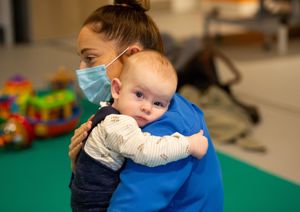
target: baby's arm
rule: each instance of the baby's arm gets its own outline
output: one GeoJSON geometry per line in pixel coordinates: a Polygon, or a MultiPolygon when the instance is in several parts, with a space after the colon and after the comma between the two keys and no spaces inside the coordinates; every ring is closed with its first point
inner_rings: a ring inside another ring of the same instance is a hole
{"type": "Polygon", "coordinates": [[[100,128],[105,136],[105,146],[110,149],[121,154],[123,156],[131,159],[137,163],[152,167],[166,164],[170,162],[185,158],[191,155],[200,158],[204,155],[207,149],[207,139],[202,135],[204,134],[200,132],[189,137],[185,137],[178,133],[175,133],[170,136],[162,136],[164,137],[153,136],[148,133],[143,133],[133,118],[125,115],[117,115],[113,114],[106,117],[107,118],[96,127],[100,128]]]}

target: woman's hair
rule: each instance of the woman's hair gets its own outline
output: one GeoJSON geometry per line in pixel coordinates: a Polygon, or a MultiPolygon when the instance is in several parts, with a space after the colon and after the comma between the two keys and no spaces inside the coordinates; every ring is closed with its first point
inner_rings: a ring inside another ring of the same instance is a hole
{"type": "Polygon", "coordinates": [[[119,44],[121,48],[125,48],[130,45],[137,43],[141,44],[145,49],[152,49],[164,53],[163,43],[158,29],[151,17],[145,13],[150,9],[149,0],[115,0],[113,5],[108,5],[101,7],[97,9],[88,17],[84,23],[84,26],[90,26],[93,31],[97,33],[103,33],[108,40],[116,40],[119,44]]]}

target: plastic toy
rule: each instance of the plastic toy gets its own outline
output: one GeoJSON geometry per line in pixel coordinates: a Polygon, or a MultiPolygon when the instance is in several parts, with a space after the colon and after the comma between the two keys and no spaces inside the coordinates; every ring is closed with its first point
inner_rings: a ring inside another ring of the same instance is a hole
{"type": "Polygon", "coordinates": [[[75,101],[75,93],[72,91],[65,89],[66,90],[53,91],[41,93],[34,96],[29,99],[28,106],[28,111],[27,116],[30,122],[33,126],[35,134],[40,137],[49,137],[59,135],[73,130],[76,126],[80,116],[80,112],[78,107],[75,101]]]}
{"type": "Polygon", "coordinates": [[[48,90],[40,91],[33,91],[31,82],[18,75],[14,76],[6,82],[4,87],[0,92],[0,147],[6,147],[16,149],[20,149],[30,147],[35,136],[36,137],[48,137],[57,136],[72,131],[76,126],[80,117],[80,111],[76,101],[76,94],[73,89],[74,87],[74,78],[68,73],[66,69],[59,69],[48,81],[48,90]]]}
{"type": "Polygon", "coordinates": [[[32,88],[32,83],[20,75],[15,75],[6,82],[3,91],[3,93],[9,95],[15,95],[27,93],[32,93],[33,89],[32,88]]]}
{"type": "Polygon", "coordinates": [[[54,72],[52,76],[50,76],[48,80],[49,82],[49,86],[51,90],[69,89],[73,89],[74,87],[75,78],[74,71],[71,71],[65,68],[65,67],[61,67],[56,71],[54,72]]]}
{"type": "Polygon", "coordinates": [[[10,115],[12,113],[16,112],[18,107],[16,104],[15,99],[15,97],[6,95],[2,95],[1,97],[0,95],[0,117],[3,119],[7,119],[10,115]]]}
{"type": "Polygon", "coordinates": [[[3,95],[5,95],[16,98],[15,99],[15,105],[18,106],[14,109],[19,113],[23,115],[25,115],[26,111],[27,103],[29,97],[33,94],[32,83],[23,77],[19,75],[16,75],[7,81],[2,92],[3,95]]]}
{"type": "Polygon", "coordinates": [[[21,149],[26,148],[31,146],[34,136],[33,129],[30,123],[22,116],[14,114],[12,114],[6,119],[0,118],[0,147],[3,147],[17,149],[21,149]]]}

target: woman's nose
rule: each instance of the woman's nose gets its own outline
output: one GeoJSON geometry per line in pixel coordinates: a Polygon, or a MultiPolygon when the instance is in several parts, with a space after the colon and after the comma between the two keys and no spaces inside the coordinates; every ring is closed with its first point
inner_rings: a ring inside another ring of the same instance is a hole
{"type": "Polygon", "coordinates": [[[87,68],[86,64],[81,60],[79,64],[79,69],[83,69],[87,68]]]}

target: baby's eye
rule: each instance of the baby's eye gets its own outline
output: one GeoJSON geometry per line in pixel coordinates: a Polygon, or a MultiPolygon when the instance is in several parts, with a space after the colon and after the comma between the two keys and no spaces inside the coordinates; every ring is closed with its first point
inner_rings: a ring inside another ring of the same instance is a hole
{"type": "Polygon", "coordinates": [[[154,102],[154,105],[160,107],[164,107],[164,104],[161,102],[154,102]]]}
{"type": "Polygon", "coordinates": [[[139,91],[138,92],[137,90],[136,95],[138,98],[142,98],[143,97],[143,93],[139,91]]]}

